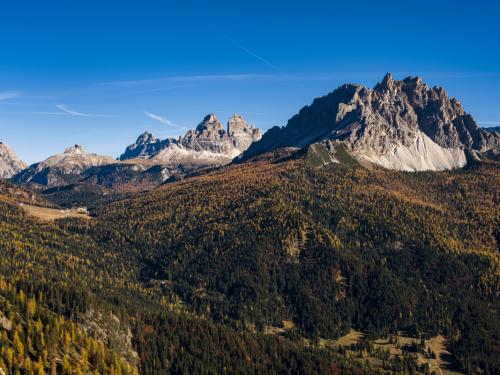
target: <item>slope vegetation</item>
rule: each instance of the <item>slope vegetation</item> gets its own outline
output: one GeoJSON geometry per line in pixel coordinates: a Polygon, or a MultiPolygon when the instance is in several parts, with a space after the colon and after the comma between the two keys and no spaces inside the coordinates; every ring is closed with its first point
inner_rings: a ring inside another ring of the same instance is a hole
{"type": "Polygon", "coordinates": [[[266,326],[280,326],[284,320],[294,321],[296,334],[312,339],[334,339],[346,333],[353,327],[365,331],[368,337],[375,338],[402,330],[416,337],[430,337],[442,333],[450,338],[449,346],[457,366],[465,372],[473,372],[480,368],[489,373],[499,373],[499,303],[500,283],[498,241],[500,173],[496,162],[481,163],[470,169],[460,171],[408,173],[333,164],[323,167],[308,167],[302,158],[280,163],[258,162],[229,167],[223,170],[165,186],[141,197],[112,204],[101,209],[97,220],[90,224],[96,237],[100,230],[99,221],[105,222],[110,233],[127,238],[126,244],[142,265],[141,278],[143,282],[161,285],[162,294],[169,301],[179,301],[190,310],[239,329],[264,330],[266,326]]]}
{"type": "MultiPolygon", "coordinates": [[[[112,229],[106,230],[110,224],[102,221],[94,223],[80,219],[66,219],[53,222],[42,222],[27,215],[19,205],[18,197],[25,199],[24,192],[12,186],[0,183],[0,373],[4,374],[136,374],[213,374],[217,373],[248,374],[262,373],[279,374],[286,372],[316,374],[338,373],[355,374],[368,374],[370,370],[355,361],[346,359],[334,352],[308,346],[293,340],[262,335],[214,322],[202,314],[192,314],[177,301],[169,300],[162,294],[162,286],[142,277],[141,272],[145,264],[131,246],[127,237],[112,229]]],[[[29,201],[44,202],[36,196],[31,196],[29,201]]],[[[406,365],[394,363],[395,369],[404,369],[406,365]]]]}

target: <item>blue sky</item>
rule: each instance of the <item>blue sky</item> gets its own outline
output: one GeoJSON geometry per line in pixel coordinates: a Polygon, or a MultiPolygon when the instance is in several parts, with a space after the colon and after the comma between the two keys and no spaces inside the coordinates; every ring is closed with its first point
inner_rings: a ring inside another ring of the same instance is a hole
{"type": "Polygon", "coordinates": [[[429,85],[439,85],[461,100],[466,110],[485,126],[500,124],[500,6],[494,1],[362,1],[337,3],[332,1],[247,1],[178,2],[160,1],[25,1],[2,2],[0,9],[0,140],[10,144],[25,161],[31,163],[63,150],[68,144],[81,143],[88,151],[117,156],[144,131],[148,130],[161,137],[181,135],[188,128],[196,126],[206,113],[214,112],[224,124],[233,112],[241,113],[250,122],[264,129],[277,125],[285,125],[287,120],[315,97],[326,94],[342,83],[351,82],[373,86],[388,71],[398,78],[419,74],[429,85]]]}

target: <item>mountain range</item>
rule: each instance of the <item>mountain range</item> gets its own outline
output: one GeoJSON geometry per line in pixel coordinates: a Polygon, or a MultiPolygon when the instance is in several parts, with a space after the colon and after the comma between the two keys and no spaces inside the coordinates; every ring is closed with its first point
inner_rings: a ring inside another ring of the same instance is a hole
{"type": "MultiPolygon", "coordinates": [[[[225,165],[248,148],[251,143],[261,138],[260,130],[248,124],[241,115],[234,114],[228,122],[226,131],[214,114],[208,114],[196,128],[187,132],[183,137],[160,140],[148,132],[141,134],[135,143],[127,147],[124,153],[117,160],[109,156],[103,156],[85,152],[82,145],[76,145],[69,147],[62,153],[54,155],[41,162],[32,165],[26,168],[6,169],[6,177],[11,177],[14,183],[31,185],[42,189],[63,186],[98,186],[116,189],[142,190],[159,184],[171,177],[175,178],[204,169],[225,165]]],[[[4,163],[8,160],[16,160],[9,156],[4,163]]]]}
{"type": "Polygon", "coordinates": [[[213,113],[208,115],[197,126],[178,138],[159,139],[149,132],[142,133],[133,144],[129,145],[116,161],[113,157],[85,153],[80,145],[69,147],[63,152],[26,168],[6,145],[0,143],[0,177],[11,178],[15,183],[35,185],[42,189],[73,185],[96,186],[137,191],[150,188],[170,179],[174,179],[229,164],[233,161],[242,162],[258,155],[283,148],[293,151],[310,147],[322,164],[338,163],[340,148],[356,161],[366,166],[373,165],[404,171],[445,170],[461,168],[470,161],[485,157],[496,158],[500,155],[500,133],[494,129],[482,129],[455,98],[450,98],[442,87],[428,87],[419,77],[409,77],[397,81],[388,73],[373,89],[353,84],[345,84],[325,96],[316,99],[293,116],[284,127],[273,127],[262,136],[260,130],[248,124],[240,114],[232,115],[225,128],[213,113]]]}
{"type": "Polygon", "coordinates": [[[244,151],[254,142],[260,140],[261,136],[260,130],[249,125],[243,117],[237,114],[232,115],[228,122],[227,132],[214,114],[208,114],[194,130],[189,130],[184,136],[177,139],[169,138],[162,140],[158,139],[148,132],[141,135],[134,144],[127,147],[125,151],[118,159],[123,160],[129,160],[135,158],[149,159],[156,164],[169,165],[185,165],[190,163],[203,165],[212,164],[225,165],[244,151]]]}

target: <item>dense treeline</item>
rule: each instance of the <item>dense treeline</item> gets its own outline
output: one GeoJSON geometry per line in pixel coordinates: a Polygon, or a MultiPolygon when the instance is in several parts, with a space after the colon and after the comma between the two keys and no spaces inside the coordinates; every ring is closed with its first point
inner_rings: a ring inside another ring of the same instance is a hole
{"type": "Polygon", "coordinates": [[[57,314],[45,307],[46,296],[41,292],[36,295],[29,295],[0,278],[0,368],[7,374],[32,374],[41,375],[46,373],[72,375],[92,372],[111,375],[120,374],[137,374],[137,369],[118,353],[105,346],[104,342],[95,335],[90,334],[83,326],[67,319],[62,315],[57,314]]]}
{"type": "MultiPolygon", "coordinates": [[[[99,219],[111,223],[109,230],[127,236],[127,242],[144,264],[141,275],[144,280],[161,282],[165,296],[173,300],[178,299],[198,313],[237,327],[255,327],[258,331],[267,325],[278,325],[286,319],[296,322],[298,333],[310,338],[335,338],[354,327],[365,330],[372,338],[402,329],[417,336],[428,336],[442,332],[449,335],[457,364],[464,371],[472,372],[481,367],[489,374],[500,371],[498,339],[500,278],[498,257],[499,191],[498,163],[471,170],[446,172],[404,173],[358,168],[305,168],[302,159],[281,164],[258,163],[235,167],[168,186],[145,196],[102,207],[99,219]],[[478,344],[482,339],[492,344],[486,350],[478,344]]],[[[93,231],[99,233],[100,227],[94,226],[93,231]]]]}
{"type": "Polygon", "coordinates": [[[263,335],[258,335],[248,332],[237,332],[232,329],[214,325],[210,320],[190,317],[185,315],[170,314],[159,318],[146,318],[138,328],[137,345],[139,352],[143,354],[145,362],[141,369],[143,373],[154,374],[279,374],[287,373],[300,374],[360,374],[381,372],[368,364],[356,364],[356,361],[345,359],[329,350],[305,347],[300,343],[294,343],[286,339],[263,335]]]}
{"type": "MultiPolygon", "coordinates": [[[[500,177],[498,163],[479,164],[475,169],[445,172],[403,173],[376,169],[332,167],[312,168],[300,159],[279,163],[258,162],[229,167],[223,170],[165,185],[149,193],[96,207],[96,217],[88,221],[69,219],[54,223],[42,223],[27,217],[7,199],[0,202],[0,274],[17,290],[34,296],[43,295],[42,308],[84,328],[89,325],[89,312],[100,311],[103,318],[91,324],[111,327],[118,320],[117,336],[100,337],[107,351],[120,354],[127,347],[124,361],[133,368],[135,361],[132,351],[138,352],[137,365],[140,373],[361,373],[387,370],[410,373],[421,370],[410,357],[383,361],[374,366],[341,350],[321,349],[321,339],[334,339],[354,328],[364,331],[372,339],[402,330],[419,339],[444,333],[457,367],[467,373],[500,373],[500,350],[499,195],[500,177]],[[268,327],[282,327],[285,320],[293,323],[283,336],[265,335],[268,327]]],[[[367,347],[360,347],[356,353],[361,355],[367,347]]],[[[45,368],[48,373],[51,361],[45,361],[45,368]]]]}
{"type": "Polygon", "coordinates": [[[367,368],[343,360],[334,353],[294,343],[285,338],[265,337],[249,332],[241,332],[212,323],[205,318],[188,313],[177,303],[170,303],[162,296],[160,287],[142,279],[140,272],[141,263],[127,246],[127,239],[110,230],[101,230],[91,239],[87,223],[74,219],[58,223],[41,222],[27,216],[17,205],[15,195],[9,195],[6,190],[0,202],[0,360],[0,370],[8,374],[132,374],[138,371],[145,374],[174,373],[184,374],[203,373],[261,373],[278,374],[285,369],[299,373],[368,373],[367,368]],[[202,347],[204,355],[199,356],[202,347]]]}

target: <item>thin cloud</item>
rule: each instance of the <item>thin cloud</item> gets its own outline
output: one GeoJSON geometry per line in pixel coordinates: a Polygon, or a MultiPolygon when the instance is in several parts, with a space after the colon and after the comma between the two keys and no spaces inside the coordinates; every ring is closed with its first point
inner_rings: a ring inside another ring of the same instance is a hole
{"type": "Polygon", "coordinates": [[[223,34],[224,38],[243,51],[249,55],[259,60],[270,67],[278,71],[280,70],[277,66],[273,64],[269,61],[261,56],[258,55],[241,44],[235,40],[226,35],[223,34]]]}
{"type": "Polygon", "coordinates": [[[187,128],[176,124],[172,122],[166,118],[149,112],[144,112],[144,114],[150,118],[160,122],[161,123],[174,127],[179,129],[186,130],[187,128]]]}
{"type": "Polygon", "coordinates": [[[41,115],[56,115],[71,116],[88,117],[109,118],[113,118],[117,117],[112,115],[96,114],[84,113],[76,111],[68,107],[67,105],[63,104],[57,104],[56,107],[60,110],[59,112],[51,111],[44,111],[32,112],[30,113],[41,115]]]}
{"type": "Polygon", "coordinates": [[[100,83],[100,85],[131,85],[129,86],[138,85],[153,84],[167,82],[191,82],[193,83],[207,81],[229,81],[246,80],[259,78],[270,77],[270,75],[256,74],[222,74],[220,75],[192,75],[172,76],[153,78],[151,79],[135,80],[113,81],[100,83]]]}
{"type": "Polygon", "coordinates": [[[17,98],[21,97],[24,94],[20,91],[2,91],[4,92],[0,92],[0,101],[2,101],[17,98]]]}
{"type": "Polygon", "coordinates": [[[275,65],[265,58],[259,55],[240,43],[226,34],[215,28],[208,26],[209,30],[210,29],[224,38],[224,39],[232,44],[250,56],[258,60],[268,66],[281,73],[281,69],[280,69],[275,65]]]}

